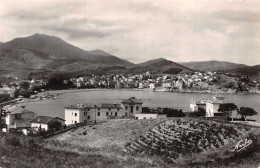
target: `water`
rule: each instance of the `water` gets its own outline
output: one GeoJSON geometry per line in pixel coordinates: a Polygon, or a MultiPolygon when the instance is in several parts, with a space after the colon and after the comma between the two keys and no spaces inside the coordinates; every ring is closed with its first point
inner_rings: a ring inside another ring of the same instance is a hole
{"type": "MultiPolygon", "coordinates": [[[[193,98],[197,99],[204,98],[202,97],[211,99],[214,94],[188,93],[162,92],[153,92],[137,90],[116,90],[75,90],[69,91],[62,95],[62,99],[51,100],[47,100],[35,102],[27,103],[26,106],[27,109],[35,112],[39,115],[57,116],[63,118],[64,118],[64,107],[71,104],[84,103],[120,103],[121,99],[125,99],[131,97],[135,97],[143,100],[143,106],[156,107],[167,107],[180,108],[185,111],[189,111],[189,101],[193,98]]],[[[251,119],[255,119],[260,122],[260,94],[229,94],[225,96],[225,102],[235,103],[239,107],[252,107],[258,112],[258,116],[247,117],[251,119]]]]}

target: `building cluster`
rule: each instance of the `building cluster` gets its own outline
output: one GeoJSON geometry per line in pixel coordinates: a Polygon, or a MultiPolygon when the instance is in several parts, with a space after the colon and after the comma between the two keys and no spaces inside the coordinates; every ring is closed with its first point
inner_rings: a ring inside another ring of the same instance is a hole
{"type": "Polygon", "coordinates": [[[146,119],[153,119],[157,118],[157,114],[151,113],[143,113],[142,110],[142,105],[143,103],[141,99],[137,99],[134,97],[132,97],[128,99],[123,99],[120,104],[113,104],[109,103],[99,104],[76,104],[65,107],[65,124],[68,125],[80,123],[90,123],[102,121],[106,120],[110,118],[125,118],[146,119]]]}
{"type": "MultiPolygon", "coordinates": [[[[191,74],[165,75],[167,74],[156,74],[151,72],[147,72],[143,74],[131,75],[116,74],[118,75],[109,75],[97,76],[93,75],[84,77],[72,78],[68,80],[64,80],[64,83],[67,83],[68,81],[72,82],[75,87],[80,88],[89,88],[93,87],[95,88],[99,87],[110,88],[130,88],[147,89],[157,91],[197,91],[220,92],[224,92],[235,93],[239,87],[238,83],[240,79],[239,77],[228,77],[229,74],[219,74],[216,72],[195,72],[191,74]],[[225,75],[227,79],[230,78],[230,82],[223,84],[220,78],[221,75],[225,75]]],[[[251,81],[251,85],[246,85],[246,90],[249,92],[253,92],[258,91],[259,82],[255,81],[251,81]]],[[[245,83],[241,82],[241,86],[245,85],[245,83]]],[[[243,79],[243,77],[240,78],[243,79]]]]}
{"type": "Polygon", "coordinates": [[[1,123],[3,123],[7,126],[3,129],[4,132],[9,131],[15,130],[19,130],[23,132],[26,136],[28,133],[28,131],[36,131],[40,129],[47,131],[54,128],[57,128],[57,123],[61,129],[65,124],[65,120],[61,118],[57,117],[43,116],[38,116],[33,112],[27,110],[22,106],[14,105],[7,105],[1,110],[3,110],[3,114],[1,119],[1,123]]]}

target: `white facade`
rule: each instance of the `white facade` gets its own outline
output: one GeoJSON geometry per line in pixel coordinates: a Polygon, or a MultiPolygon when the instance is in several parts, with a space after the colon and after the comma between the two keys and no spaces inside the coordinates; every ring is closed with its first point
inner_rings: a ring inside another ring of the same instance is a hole
{"type": "Polygon", "coordinates": [[[77,105],[72,106],[74,107],[65,107],[65,124],[68,125],[73,124],[86,122],[91,121],[100,121],[108,119],[110,117],[121,117],[125,115],[125,114],[122,109],[121,105],[112,106],[96,105],[98,106],[91,105],[93,106],[87,105],[80,105],[80,107],[76,107],[77,105]]]}
{"type": "Polygon", "coordinates": [[[48,129],[48,124],[40,123],[31,123],[31,127],[34,128],[39,128],[43,129],[47,131],[48,129]]]}
{"type": "Polygon", "coordinates": [[[140,114],[135,114],[135,119],[156,119],[157,118],[157,114],[147,113],[138,113],[140,114]]]}
{"type": "Polygon", "coordinates": [[[216,97],[213,97],[213,100],[212,101],[208,101],[206,104],[206,117],[214,117],[214,114],[219,113],[221,112],[218,112],[219,105],[224,103],[224,98],[226,97],[220,96],[216,97]]]}

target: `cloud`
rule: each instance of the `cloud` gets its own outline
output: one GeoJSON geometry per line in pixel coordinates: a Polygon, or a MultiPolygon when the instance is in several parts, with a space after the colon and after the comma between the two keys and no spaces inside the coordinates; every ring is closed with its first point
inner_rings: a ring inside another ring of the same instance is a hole
{"type": "Polygon", "coordinates": [[[90,38],[88,37],[102,38],[109,35],[110,34],[96,31],[82,30],[70,28],[52,28],[52,30],[54,30],[58,32],[66,33],[67,34],[69,38],[73,39],[78,38],[90,38]]]}
{"type": "Polygon", "coordinates": [[[212,13],[210,17],[217,19],[224,20],[226,20],[230,22],[259,22],[260,20],[260,12],[258,11],[238,10],[240,11],[234,10],[219,10],[219,11],[212,13]]]}

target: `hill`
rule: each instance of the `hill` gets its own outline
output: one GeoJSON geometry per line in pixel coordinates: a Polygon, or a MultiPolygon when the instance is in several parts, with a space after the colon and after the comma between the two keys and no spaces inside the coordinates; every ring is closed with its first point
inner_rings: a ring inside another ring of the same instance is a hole
{"type": "Polygon", "coordinates": [[[230,73],[238,75],[242,75],[247,76],[252,80],[260,80],[260,65],[254,65],[256,66],[252,66],[242,67],[230,70],[230,73]]]}
{"type": "Polygon", "coordinates": [[[191,62],[182,62],[178,63],[180,64],[194,70],[201,71],[211,71],[228,70],[238,68],[247,67],[246,65],[242,64],[237,64],[230,62],[221,61],[217,61],[213,60],[214,61],[209,61],[191,62]]]}
{"type": "Polygon", "coordinates": [[[0,62],[3,64],[0,68],[0,75],[5,75],[10,74],[14,76],[18,76],[22,78],[26,78],[29,73],[42,71],[40,72],[52,72],[62,71],[60,72],[69,71],[75,71],[94,70],[101,67],[113,66],[117,66],[132,67],[136,65],[126,60],[121,59],[117,57],[107,53],[101,50],[85,51],[66,42],[58,37],[38,34],[33,35],[28,37],[21,38],[17,38],[5,43],[0,44],[0,62]]]}
{"type": "Polygon", "coordinates": [[[178,64],[174,62],[163,58],[161,58],[152,60],[142,63],[138,64],[138,68],[137,66],[134,70],[136,71],[137,70],[145,72],[146,71],[153,71],[161,73],[173,74],[184,73],[188,73],[193,72],[193,70],[182,65],[178,64]]]}

